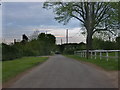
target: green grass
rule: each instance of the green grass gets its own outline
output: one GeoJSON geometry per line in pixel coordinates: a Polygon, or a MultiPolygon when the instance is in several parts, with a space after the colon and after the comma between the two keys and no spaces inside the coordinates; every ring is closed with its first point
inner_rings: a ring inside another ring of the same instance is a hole
{"type": "Polygon", "coordinates": [[[49,58],[47,57],[24,57],[22,58],[9,61],[6,61],[2,62],[2,81],[3,83],[14,77],[20,73],[23,72],[28,69],[45,61],[49,58]]]}
{"type": "Polygon", "coordinates": [[[2,62],[0,60],[0,85],[2,82],[2,62]]]}
{"type": "MultiPolygon", "coordinates": [[[[110,52],[109,51],[108,56],[112,56],[115,57],[115,55],[116,57],[115,52],[110,52]]],[[[101,54],[103,55],[101,56],[106,56],[106,52],[105,52],[101,54]]],[[[97,55],[100,55],[100,53],[97,53],[97,55]]]]}
{"type": "Polygon", "coordinates": [[[64,55],[70,58],[76,59],[76,60],[80,61],[89,62],[97,65],[98,66],[99,66],[106,70],[111,70],[109,71],[114,70],[119,70],[118,67],[118,61],[117,61],[114,59],[109,59],[108,61],[104,58],[101,59],[101,61],[98,57],[95,59],[90,59],[92,58],[88,59],[75,55],[64,55]]]}

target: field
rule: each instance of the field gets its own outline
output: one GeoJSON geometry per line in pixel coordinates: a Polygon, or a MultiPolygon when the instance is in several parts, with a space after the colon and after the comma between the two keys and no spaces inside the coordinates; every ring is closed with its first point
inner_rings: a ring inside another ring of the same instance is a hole
{"type": "Polygon", "coordinates": [[[108,60],[110,61],[108,61],[104,58],[103,57],[100,61],[100,59],[98,56],[95,60],[94,57],[92,60],[91,58],[87,59],[86,58],[75,55],[64,55],[70,58],[76,59],[76,60],[80,61],[89,62],[97,65],[98,66],[99,66],[106,70],[111,70],[109,71],[114,70],[120,70],[120,68],[118,68],[118,61],[112,58],[108,60]]]}
{"type": "Polygon", "coordinates": [[[9,61],[3,61],[2,64],[2,81],[3,83],[14,77],[20,73],[23,72],[28,69],[32,67],[41,63],[42,63],[48,59],[48,57],[24,57],[22,58],[9,61]]]}

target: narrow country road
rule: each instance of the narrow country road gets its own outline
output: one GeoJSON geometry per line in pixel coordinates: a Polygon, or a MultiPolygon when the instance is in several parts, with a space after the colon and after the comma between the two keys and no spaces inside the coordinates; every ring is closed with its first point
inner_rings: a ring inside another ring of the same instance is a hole
{"type": "Polygon", "coordinates": [[[26,74],[17,81],[10,87],[13,88],[114,88],[114,87],[111,82],[109,77],[104,73],[102,71],[90,66],[89,65],[80,63],[80,62],[73,59],[68,58],[61,55],[57,55],[50,57],[46,62],[40,65],[39,66],[28,73],[26,74]]]}

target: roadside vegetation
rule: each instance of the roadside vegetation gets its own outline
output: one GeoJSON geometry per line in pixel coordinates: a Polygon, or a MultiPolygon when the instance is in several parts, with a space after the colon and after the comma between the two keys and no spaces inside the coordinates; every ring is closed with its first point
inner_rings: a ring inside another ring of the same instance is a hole
{"type": "MultiPolygon", "coordinates": [[[[116,50],[120,49],[120,45],[119,47],[120,43],[120,37],[117,37],[115,41],[106,40],[105,38],[105,40],[101,38],[102,34],[100,37],[95,37],[97,36],[94,37],[92,43],[93,43],[92,46],[92,50],[116,50]]],[[[62,53],[63,54],[69,55],[73,55],[74,53],[74,51],[86,50],[86,44],[82,42],[78,44],[76,43],[70,43],[66,44],[58,45],[58,51],[62,53]]],[[[111,56],[115,56],[115,54],[116,53],[112,52],[108,54],[111,56]]],[[[103,53],[103,56],[106,56],[106,53],[103,53]]]]}
{"type": "Polygon", "coordinates": [[[101,61],[99,57],[98,56],[95,60],[93,56],[92,60],[91,58],[87,59],[88,58],[81,57],[77,55],[64,55],[70,58],[76,59],[76,60],[85,62],[89,62],[101,67],[104,69],[109,71],[110,70],[120,70],[120,68],[117,67],[119,66],[118,63],[117,59],[111,59],[113,58],[108,59],[108,60],[107,62],[106,58],[102,58],[101,61]]]}
{"type": "Polygon", "coordinates": [[[23,72],[28,69],[32,67],[42,63],[46,61],[48,58],[49,57],[24,57],[22,58],[21,58],[9,61],[3,61],[2,64],[2,81],[3,83],[7,81],[12,78],[14,78],[14,77],[22,72],[23,72]]]}
{"type": "MultiPolygon", "coordinates": [[[[113,58],[111,58],[115,56],[115,52],[111,52],[107,54],[110,56],[112,57],[108,59],[108,62],[105,57],[103,57],[100,61],[100,57],[98,57],[95,59],[93,55],[92,60],[90,56],[88,59],[84,57],[79,57],[81,56],[74,55],[74,51],[77,51],[86,50],[86,44],[82,43],[84,44],[80,43],[82,44],[73,44],[59,45],[59,47],[58,47],[60,52],[66,56],[77,60],[80,61],[92,63],[96,65],[101,67],[106,70],[120,70],[119,64],[120,64],[117,60],[118,59],[113,58]]],[[[115,41],[111,41],[106,39],[102,39],[101,37],[105,37],[100,34],[98,38],[98,35],[96,38],[96,35],[93,39],[92,44],[93,42],[92,47],[93,49],[91,50],[119,50],[120,48],[120,37],[117,37],[115,41]]],[[[102,56],[107,56],[106,55],[106,53],[102,53],[102,56]]],[[[99,55],[99,53],[96,54],[99,55]]],[[[120,55],[119,53],[118,56],[120,55]]]]}
{"type": "Polygon", "coordinates": [[[0,86],[2,83],[2,62],[0,60],[0,86]]]}
{"type": "MultiPolygon", "coordinates": [[[[65,25],[70,22],[70,20],[74,18],[75,19],[79,21],[81,25],[81,30],[83,35],[84,34],[86,37],[86,51],[87,49],[86,57],[89,58],[89,50],[92,50],[93,48],[93,36],[97,33],[96,37],[100,33],[104,33],[104,35],[102,36],[102,39],[106,39],[107,38],[103,38],[105,36],[107,36],[108,42],[107,41],[106,44],[101,44],[103,48],[104,49],[108,47],[107,44],[108,46],[111,42],[108,41],[110,41],[115,38],[110,38],[113,37],[117,37],[119,33],[120,25],[120,19],[118,18],[120,9],[120,3],[118,2],[111,3],[111,2],[78,2],[57,2],[59,3],[53,2],[44,2],[43,7],[44,8],[48,10],[48,9],[52,9],[55,14],[55,20],[65,25]]],[[[102,49],[100,48],[95,48],[98,49],[102,49]]],[[[113,45],[112,47],[115,45],[113,43],[113,45]]],[[[112,49],[111,48],[107,48],[110,49],[112,49]]],[[[97,44],[96,42],[95,44],[97,44]]]]}
{"type": "Polygon", "coordinates": [[[25,35],[23,35],[23,40],[19,42],[15,41],[13,42],[15,43],[8,44],[2,43],[2,60],[4,61],[9,60],[13,60],[17,58],[31,56],[38,56],[51,55],[53,51],[54,51],[56,46],[55,43],[56,41],[55,36],[50,34],[49,34],[42,33],[38,34],[36,38],[33,38],[29,40],[27,36],[25,35]]]}

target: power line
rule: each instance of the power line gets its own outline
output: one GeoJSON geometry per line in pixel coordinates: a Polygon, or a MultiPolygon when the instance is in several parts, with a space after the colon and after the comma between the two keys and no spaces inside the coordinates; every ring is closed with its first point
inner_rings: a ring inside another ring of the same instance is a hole
{"type": "Polygon", "coordinates": [[[70,37],[72,38],[76,36],[78,34],[79,34],[80,31],[79,31],[72,36],[70,37]]]}

